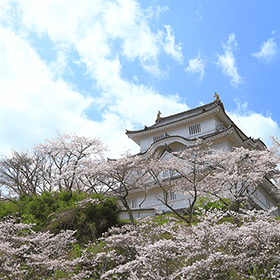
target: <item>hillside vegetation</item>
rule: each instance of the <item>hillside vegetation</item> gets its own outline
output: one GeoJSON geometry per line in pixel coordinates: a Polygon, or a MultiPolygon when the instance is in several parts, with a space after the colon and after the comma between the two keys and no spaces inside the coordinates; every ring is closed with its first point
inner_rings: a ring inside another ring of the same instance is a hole
{"type": "Polygon", "coordinates": [[[134,224],[120,224],[116,218],[116,201],[109,199],[88,197],[82,200],[83,195],[74,193],[71,199],[65,194],[45,194],[33,199],[22,198],[16,203],[3,203],[0,208],[2,212],[13,214],[18,218],[2,218],[0,224],[0,248],[1,252],[0,279],[124,279],[136,280],[153,279],[157,280],[176,279],[216,279],[220,280],[233,279],[280,279],[280,220],[273,217],[262,211],[247,211],[242,214],[222,210],[222,205],[214,204],[215,208],[208,209],[209,203],[206,207],[202,208],[193,216],[191,225],[171,214],[144,218],[136,220],[134,224]],[[116,224],[98,239],[103,230],[112,225],[112,220],[116,224]],[[50,215],[47,207],[58,210],[50,215]],[[27,223],[32,220],[39,223],[34,225],[27,223]],[[27,207],[23,207],[23,202],[27,203],[27,207]],[[80,243],[75,242],[75,235],[80,243]],[[22,215],[22,222],[18,221],[22,215]],[[13,212],[17,210],[22,212],[13,212]]]}
{"type": "Polygon", "coordinates": [[[18,200],[7,201],[0,204],[0,218],[1,220],[7,216],[12,216],[22,223],[29,224],[33,224],[32,228],[35,232],[48,230],[52,233],[56,234],[63,230],[71,230],[76,231],[74,235],[77,240],[84,243],[89,240],[93,241],[102,236],[109,228],[118,224],[118,217],[119,209],[115,198],[110,198],[97,194],[88,195],[78,192],[60,191],[62,192],[45,192],[38,196],[34,196],[30,197],[26,195],[21,196],[18,200]]]}
{"type": "MultiPolygon", "coordinates": [[[[166,160],[159,160],[160,154],[155,154],[148,158],[126,153],[118,160],[109,160],[104,157],[105,147],[98,139],[59,134],[56,138],[34,146],[31,152],[21,152],[13,151],[10,156],[3,156],[0,161],[0,182],[2,199],[0,205],[0,279],[24,280],[43,279],[91,279],[140,280],[196,280],[215,279],[219,280],[238,279],[280,279],[280,220],[272,215],[276,209],[267,212],[254,210],[250,201],[259,184],[270,178],[279,179],[279,172],[277,165],[280,161],[279,151],[280,143],[278,139],[274,139],[275,147],[261,151],[249,150],[242,147],[236,148],[230,153],[213,149],[209,143],[203,143],[199,140],[191,147],[181,152],[171,153],[166,160]],[[134,220],[130,209],[129,194],[131,189],[137,189],[142,192],[149,192],[150,187],[159,189],[163,196],[156,196],[159,202],[171,211],[172,215],[161,215],[134,220]],[[170,191],[186,194],[190,197],[188,207],[183,213],[176,210],[167,198],[170,191]],[[121,222],[118,218],[120,207],[128,212],[130,220],[121,222]],[[169,175],[163,178],[163,174],[169,175]]],[[[277,188],[272,188],[273,196],[277,197],[277,188]]]]}

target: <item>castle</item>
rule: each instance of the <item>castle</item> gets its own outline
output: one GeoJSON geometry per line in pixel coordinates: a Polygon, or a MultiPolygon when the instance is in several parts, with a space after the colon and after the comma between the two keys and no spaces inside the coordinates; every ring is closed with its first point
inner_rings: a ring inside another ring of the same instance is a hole
{"type": "MultiPolygon", "coordinates": [[[[159,110],[155,123],[149,127],[145,126],[142,130],[126,131],[127,136],[140,146],[140,154],[144,156],[149,153],[158,152],[162,153],[165,151],[172,152],[184,149],[192,144],[195,139],[199,138],[213,142],[212,148],[221,149],[225,151],[231,151],[232,147],[238,147],[242,146],[249,149],[256,149],[263,150],[266,146],[261,140],[248,137],[238,128],[226,113],[223,104],[219,99],[219,95],[215,94],[216,99],[215,101],[193,109],[165,117],[161,117],[159,110]]],[[[161,203],[156,197],[162,195],[162,190],[158,188],[152,188],[146,193],[140,189],[132,189],[128,197],[128,201],[133,212],[134,217],[142,217],[152,215],[158,210],[163,211],[168,211],[168,208],[161,203]]],[[[252,197],[259,207],[266,210],[278,205],[279,199],[270,192],[271,188],[276,188],[269,180],[265,180],[259,187],[252,197]]],[[[186,208],[186,196],[176,193],[170,193],[168,199],[175,209],[186,208]]],[[[126,212],[122,212],[121,217],[125,219],[128,217],[126,212]]]]}

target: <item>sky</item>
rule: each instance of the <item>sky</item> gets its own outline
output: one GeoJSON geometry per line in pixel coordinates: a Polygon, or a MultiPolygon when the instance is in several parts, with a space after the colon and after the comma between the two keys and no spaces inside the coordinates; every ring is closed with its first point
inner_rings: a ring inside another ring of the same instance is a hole
{"type": "Polygon", "coordinates": [[[8,154],[13,150],[27,150],[37,143],[55,137],[57,132],[75,134],[99,139],[110,147],[109,155],[116,157],[128,149],[133,153],[139,152],[139,147],[125,135],[125,130],[136,130],[153,124],[160,109],[163,117],[196,107],[214,101],[213,94],[217,92],[228,114],[240,129],[248,136],[262,139],[267,145],[271,145],[269,135],[280,135],[280,112],[279,108],[280,70],[279,50],[280,46],[280,1],[222,0],[138,0],[58,0],[0,0],[0,154],[8,154]]]}

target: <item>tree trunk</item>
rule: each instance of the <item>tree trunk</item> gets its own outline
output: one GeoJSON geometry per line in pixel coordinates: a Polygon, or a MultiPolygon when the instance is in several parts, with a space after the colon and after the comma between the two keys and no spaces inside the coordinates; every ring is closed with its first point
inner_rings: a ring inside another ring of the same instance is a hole
{"type": "Polygon", "coordinates": [[[121,200],[123,205],[127,211],[130,219],[131,224],[134,225],[135,225],[135,224],[132,212],[125,198],[123,197],[121,197],[121,200]]]}

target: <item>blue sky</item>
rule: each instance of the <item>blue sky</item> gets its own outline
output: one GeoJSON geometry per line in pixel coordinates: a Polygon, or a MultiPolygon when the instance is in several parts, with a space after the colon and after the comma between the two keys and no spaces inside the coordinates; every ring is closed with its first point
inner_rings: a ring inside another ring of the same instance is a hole
{"type": "Polygon", "coordinates": [[[29,149],[36,143],[55,136],[56,130],[100,139],[110,147],[110,156],[116,156],[127,148],[136,153],[140,148],[125,136],[125,129],[134,130],[153,124],[159,109],[165,117],[212,101],[214,93],[218,93],[229,115],[247,136],[259,137],[269,145],[269,135],[279,135],[280,113],[279,109],[280,67],[279,51],[280,37],[280,1],[183,0],[160,0],[147,1],[121,0],[117,1],[81,0],[50,0],[46,1],[28,0],[0,0],[0,87],[1,91],[0,108],[0,153],[7,154],[13,149],[29,149]]]}

